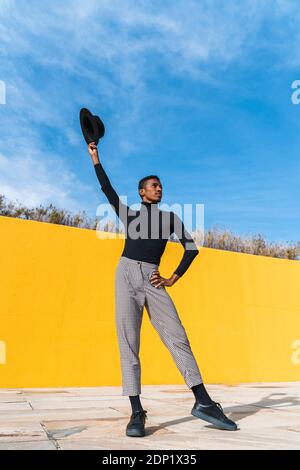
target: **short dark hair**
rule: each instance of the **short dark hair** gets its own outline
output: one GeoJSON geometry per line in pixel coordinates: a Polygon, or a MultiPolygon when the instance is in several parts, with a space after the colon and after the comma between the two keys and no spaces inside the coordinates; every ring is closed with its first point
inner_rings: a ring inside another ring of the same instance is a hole
{"type": "Polygon", "coordinates": [[[159,180],[160,182],[160,178],[156,175],[150,175],[143,177],[139,182],[138,186],[138,190],[143,189],[144,189],[145,185],[147,181],[148,180],[154,178],[159,180]]]}

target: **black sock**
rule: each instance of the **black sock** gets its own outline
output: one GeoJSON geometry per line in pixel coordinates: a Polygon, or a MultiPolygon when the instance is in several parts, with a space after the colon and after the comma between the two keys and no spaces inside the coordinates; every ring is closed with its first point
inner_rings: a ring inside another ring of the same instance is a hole
{"type": "Polygon", "coordinates": [[[197,385],[196,385],[191,388],[197,401],[204,405],[208,405],[212,403],[213,401],[210,397],[208,393],[205,388],[204,384],[202,383],[197,385]]]}
{"type": "Polygon", "coordinates": [[[140,411],[143,410],[142,405],[140,401],[140,396],[138,395],[134,396],[129,396],[130,402],[131,402],[132,412],[140,411]]]}

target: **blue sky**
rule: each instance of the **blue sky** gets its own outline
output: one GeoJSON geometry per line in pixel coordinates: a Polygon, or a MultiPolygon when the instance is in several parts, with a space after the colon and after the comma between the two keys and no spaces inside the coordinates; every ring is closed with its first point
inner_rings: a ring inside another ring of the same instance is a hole
{"type": "Polygon", "coordinates": [[[103,119],[107,129],[105,137],[99,144],[100,159],[119,195],[127,195],[129,204],[138,203],[137,183],[143,176],[153,173],[160,176],[164,189],[163,202],[171,204],[205,204],[205,230],[216,225],[243,236],[260,233],[271,242],[294,242],[300,239],[299,177],[300,173],[300,105],[291,104],[292,82],[300,78],[299,20],[300,10],[296,1],[281,0],[205,1],[141,1],[67,0],[63,2],[44,1],[2,0],[0,4],[0,78],[6,85],[6,105],[0,105],[0,192],[10,199],[30,206],[52,203],[75,212],[84,210],[94,218],[98,204],[107,202],[100,188],[80,130],[78,115],[81,107],[86,107],[103,119]]]}

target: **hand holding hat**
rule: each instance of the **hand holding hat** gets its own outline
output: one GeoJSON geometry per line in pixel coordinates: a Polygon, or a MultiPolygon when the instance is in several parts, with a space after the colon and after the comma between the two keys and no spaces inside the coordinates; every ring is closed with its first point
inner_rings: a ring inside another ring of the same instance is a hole
{"type": "Polygon", "coordinates": [[[103,137],[105,132],[105,128],[103,123],[101,119],[97,116],[92,114],[87,108],[82,108],[80,111],[80,123],[83,135],[85,140],[87,144],[94,143],[97,145],[99,141],[99,139],[103,137]]]}

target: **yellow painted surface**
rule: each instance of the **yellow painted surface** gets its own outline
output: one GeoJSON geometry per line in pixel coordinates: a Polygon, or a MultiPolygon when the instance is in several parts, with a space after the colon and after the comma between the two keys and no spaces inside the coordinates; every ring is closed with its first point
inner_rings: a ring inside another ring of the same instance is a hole
{"type": "MultiPolygon", "coordinates": [[[[0,216],[0,240],[1,244],[0,277],[0,387],[47,387],[121,385],[121,372],[114,318],[114,273],[125,242],[112,234],[110,239],[99,239],[95,231],[0,216]]],[[[176,305],[204,379],[205,383],[231,383],[259,381],[292,381],[300,379],[300,262],[270,258],[200,247],[200,253],[183,277],[168,291],[176,305]]],[[[142,384],[185,384],[169,352],[161,341],[144,310],[141,341],[142,384]]],[[[165,277],[169,277],[178,265],[183,252],[182,245],[169,242],[161,261],[160,272],[165,277]]]]}

